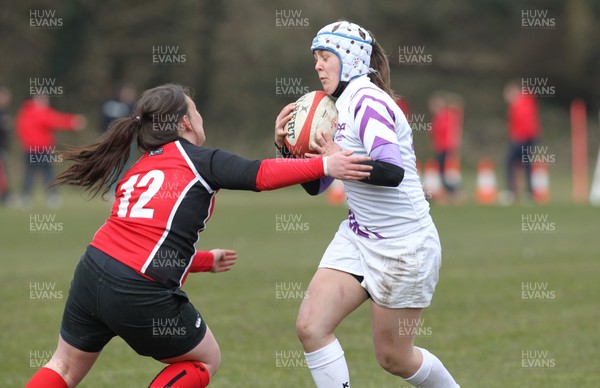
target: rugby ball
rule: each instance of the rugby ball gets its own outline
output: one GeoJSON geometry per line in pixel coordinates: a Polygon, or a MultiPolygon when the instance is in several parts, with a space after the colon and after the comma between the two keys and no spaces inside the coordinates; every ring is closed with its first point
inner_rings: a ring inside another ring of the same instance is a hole
{"type": "Polygon", "coordinates": [[[318,132],[329,132],[333,138],[337,128],[337,111],[334,100],[323,91],[312,91],[302,96],[296,101],[296,105],[291,118],[284,127],[287,132],[285,143],[290,152],[295,156],[300,157],[307,153],[316,153],[310,146],[310,142],[314,141],[318,132]]]}

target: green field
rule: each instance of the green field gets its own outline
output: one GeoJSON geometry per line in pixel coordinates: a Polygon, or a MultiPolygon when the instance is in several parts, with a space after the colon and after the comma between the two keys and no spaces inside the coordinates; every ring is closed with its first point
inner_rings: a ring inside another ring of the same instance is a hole
{"type": "MultiPolygon", "coordinates": [[[[463,387],[599,387],[600,339],[597,326],[600,319],[600,209],[585,206],[577,207],[565,203],[545,206],[481,207],[472,204],[431,208],[442,240],[443,260],[440,282],[431,307],[425,311],[417,343],[438,355],[463,387]]],[[[323,198],[311,198],[294,188],[272,193],[219,193],[215,213],[200,241],[199,248],[231,248],[239,251],[239,264],[227,274],[199,274],[190,276],[185,288],[196,307],[200,310],[221,344],[223,362],[210,387],[312,387],[312,379],[304,364],[294,325],[301,294],[306,288],[321,255],[346,211],[344,207],[329,207],[323,198]]],[[[38,205],[28,210],[0,209],[2,219],[1,252],[0,379],[2,387],[21,387],[54,349],[63,307],[73,270],[83,250],[108,213],[108,205],[97,200],[88,202],[74,191],[64,190],[65,205],[55,212],[38,205]],[[45,295],[34,292],[38,287],[55,289],[45,295]],[[40,218],[48,230],[35,231],[40,218]]],[[[371,342],[369,310],[366,304],[344,321],[336,333],[345,349],[353,387],[408,387],[402,380],[386,373],[376,363],[371,342]]],[[[153,360],[139,357],[118,338],[109,344],[81,387],[144,387],[163,366],[153,360]]]]}

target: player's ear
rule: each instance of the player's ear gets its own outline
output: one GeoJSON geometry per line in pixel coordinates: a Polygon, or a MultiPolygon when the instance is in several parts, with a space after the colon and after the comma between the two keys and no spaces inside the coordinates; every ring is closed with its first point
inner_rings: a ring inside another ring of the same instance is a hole
{"type": "Polygon", "coordinates": [[[184,115],[181,120],[182,128],[183,131],[193,131],[193,128],[191,122],[188,117],[187,115],[184,115]]]}

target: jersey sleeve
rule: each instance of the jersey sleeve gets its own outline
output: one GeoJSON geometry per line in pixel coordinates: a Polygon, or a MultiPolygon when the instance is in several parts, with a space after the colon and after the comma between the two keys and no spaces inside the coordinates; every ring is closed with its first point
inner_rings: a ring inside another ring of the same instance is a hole
{"type": "Polygon", "coordinates": [[[209,251],[196,251],[192,259],[192,262],[187,272],[183,276],[181,281],[181,285],[183,285],[187,279],[187,278],[190,273],[205,272],[211,272],[214,264],[214,254],[209,251]]]}
{"type": "Polygon", "coordinates": [[[315,180],[324,176],[324,159],[321,157],[308,159],[284,159],[280,158],[270,159],[264,159],[261,163],[256,182],[258,190],[274,190],[280,188],[303,183],[315,180]]]}
{"type": "Polygon", "coordinates": [[[305,159],[277,159],[249,160],[222,150],[197,148],[189,150],[190,157],[199,174],[212,190],[224,189],[261,191],[266,190],[273,190],[318,179],[324,176],[323,158],[305,159]]]}
{"type": "Polygon", "coordinates": [[[364,146],[367,153],[375,160],[382,160],[402,167],[403,165],[398,144],[398,139],[396,131],[396,112],[390,107],[385,99],[378,93],[369,91],[361,94],[355,97],[355,103],[351,105],[354,123],[354,127],[358,131],[358,135],[364,146]]]}
{"type": "Polygon", "coordinates": [[[223,189],[240,190],[248,190],[257,191],[256,184],[256,178],[260,165],[260,160],[250,160],[219,149],[200,148],[190,145],[186,150],[192,162],[200,175],[213,190],[223,189]]]}
{"type": "Polygon", "coordinates": [[[311,181],[303,183],[302,182],[302,186],[309,195],[314,196],[322,193],[333,183],[334,179],[330,177],[326,176],[316,180],[311,181]]]}
{"type": "MultiPolygon", "coordinates": [[[[314,196],[319,194],[326,190],[332,183],[334,179],[328,176],[324,176],[319,179],[312,180],[301,184],[304,189],[309,195],[314,196]]],[[[274,147],[276,147],[280,156],[285,159],[290,159],[294,157],[289,150],[286,145],[279,147],[276,143],[274,147]]]]}
{"type": "Polygon", "coordinates": [[[214,254],[209,251],[197,251],[194,256],[189,271],[193,273],[198,272],[209,272],[212,270],[214,263],[214,254]]]}

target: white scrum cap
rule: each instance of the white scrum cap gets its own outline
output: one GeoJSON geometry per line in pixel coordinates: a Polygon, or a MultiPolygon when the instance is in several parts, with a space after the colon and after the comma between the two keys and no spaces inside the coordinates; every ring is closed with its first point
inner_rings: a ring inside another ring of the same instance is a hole
{"type": "Polygon", "coordinates": [[[359,76],[367,74],[373,71],[370,67],[370,63],[373,39],[367,31],[358,25],[347,21],[338,21],[323,27],[312,41],[311,51],[320,50],[326,50],[335,53],[341,61],[340,82],[347,82],[359,76]]]}

